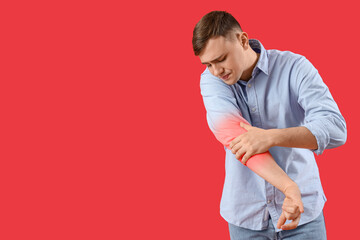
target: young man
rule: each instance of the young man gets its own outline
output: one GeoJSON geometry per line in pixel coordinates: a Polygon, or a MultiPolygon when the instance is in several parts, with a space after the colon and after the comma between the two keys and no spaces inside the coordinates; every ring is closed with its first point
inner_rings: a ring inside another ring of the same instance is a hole
{"type": "Polygon", "coordinates": [[[266,50],[258,40],[250,39],[233,16],[224,11],[214,11],[205,15],[195,26],[192,40],[194,52],[207,67],[201,75],[200,85],[207,116],[208,125],[218,140],[224,144],[226,153],[226,175],[220,207],[220,214],[228,222],[231,239],[283,239],[326,239],[326,230],[322,210],[326,200],[320,180],[318,168],[313,153],[320,154],[326,149],[337,147],[346,142],[346,123],[330,93],[314,66],[303,56],[288,51],[266,50]],[[283,176],[281,182],[291,183],[290,177],[294,182],[291,193],[287,193],[279,182],[279,176],[283,176]],[[290,223],[284,224],[287,219],[290,223]],[[268,155],[262,155],[268,151],[268,155]]]}

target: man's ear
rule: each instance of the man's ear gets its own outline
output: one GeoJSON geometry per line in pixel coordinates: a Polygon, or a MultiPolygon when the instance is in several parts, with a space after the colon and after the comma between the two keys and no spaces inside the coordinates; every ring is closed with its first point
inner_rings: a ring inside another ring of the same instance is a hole
{"type": "Polygon", "coordinates": [[[246,49],[246,47],[247,49],[249,44],[248,41],[248,34],[245,32],[237,32],[235,33],[236,39],[239,42],[242,47],[246,49]]]}
{"type": "Polygon", "coordinates": [[[240,36],[241,39],[240,40],[242,45],[244,49],[247,49],[249,47],[249,43],[248,34],[246,32],[242,32],[240,36]]]}
{"type": "Polygon", "coordinates": [[[242,36],[242,32],[235,32],[235,36],[237,41],[242,45],[242,41],[241,40],[242,36]]]}

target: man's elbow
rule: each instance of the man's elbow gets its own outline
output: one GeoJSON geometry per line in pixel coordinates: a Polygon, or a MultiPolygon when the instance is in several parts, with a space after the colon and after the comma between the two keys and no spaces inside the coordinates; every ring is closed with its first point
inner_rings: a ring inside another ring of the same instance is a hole
{"type": "Polygon", "coordinates": [[[344,118],[342,118],[341,121],[338,121],[337,124],[336,124],[339,130],[339,145],[337,146],[341,146],[345,144],[347,140],[347,130],[346,123],[344,118]]]}
{"type": "Polygon", "coordinates": [[[338,146],[344,145],[346,143],[347,139],[347,130],[348,129],[344,128],[342,136],[340,143],[340,145],[338,146]]]}
{"type": "Polygon", "coordinates": [[[332,136],[330,141],[329,148],[335,148],[341,146],[345,144],[347,140],[347,131],[346,127],[345,127],[338,130],[337,134],[332,136]]]}

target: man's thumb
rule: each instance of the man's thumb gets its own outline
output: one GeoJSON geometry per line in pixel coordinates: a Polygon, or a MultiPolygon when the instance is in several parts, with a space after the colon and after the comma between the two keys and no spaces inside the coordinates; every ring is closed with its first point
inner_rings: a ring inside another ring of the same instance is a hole
{"type": "Polygon", "coordinates": [[[242,122],[240,122],[240,127],[244,128],[244,129],[248,130],[249,127],[250,126],[242,122]]]}

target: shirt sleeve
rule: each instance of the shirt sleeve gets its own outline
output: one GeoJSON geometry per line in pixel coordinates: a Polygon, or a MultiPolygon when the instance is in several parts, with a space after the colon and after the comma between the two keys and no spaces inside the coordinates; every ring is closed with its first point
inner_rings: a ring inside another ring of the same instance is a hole
{"type": "Polygon", "coordinates": [[[243,122],[249,124],[242,116],[239,108],[237,104],[235,96],[230,86],[225,84],[221,79],[214,77],[210,72],[206,71],[201,75],[200,86],[201,90],[201,94],[203,98],[204,105],[206,109],[206,115],[208,126],[215,136],[217,140],[221,142],[224,146],[228,148],[231,141],[237,136],[247,131],[240,127],[240,122],[243,122]]]}
{"type": "MultiPolygon", "coordinates": [[[[234,93],[229,85],[225,84],[221,79],[215,77],[211,74],[206,72],[202,74],[200,84],[201,92],[206,110],[207,121],[210,129],[213,133],[218,141],[222,143],[226,148],[230,149],[229,145],[234,138],[246,132],[244,128],[240,127],[240,122],[251,125],[242,116],[239,107],[238,107],[234,93]]],[[[272,159],[272,157],[269,151],[264,153],[253,155],[248,161],[253,162],[252,169],[259,163],[264,163],[264,161],[272,159]]]]}
{"type": "Polygon", "coordinates": [[[304,57],[302,57],[296,61],[294,65],[293,71],[298,92],[297,91],[298,102],[304,111],[305,119],[303,126],[309,129],[315,137],[318,145],[318,149],[313,150],[317,155],[322,154],[324,150],[337,147],[343,145],[346,141],[347,135],[346,124],[345,120],[341,114],[338,107],[331,94],[328,88],[323,81],[316,68],[304,57]]]}

